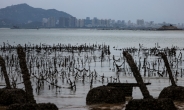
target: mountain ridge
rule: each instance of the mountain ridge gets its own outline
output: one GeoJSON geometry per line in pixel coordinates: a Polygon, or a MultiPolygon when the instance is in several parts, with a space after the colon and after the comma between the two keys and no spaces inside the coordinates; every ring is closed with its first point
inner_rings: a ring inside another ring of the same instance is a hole
{"type": "Polygon", "coordinates": [[[36,8],[32,7],[25,3],[21,4],[20,4],[9,6],[8,6],[5,8],[1,8],[0,11],[0,19],[7,19],[11,21],[13,21],[19,23],[28,23],[28,21],[37,22],[41,22],[43,18],[56,17],[54,18],[59,19],[59,17],[72,17],[71,15],[65,12],[56,10],[57,9],[50,9],[46,10],[41,8],[36,8]]]}

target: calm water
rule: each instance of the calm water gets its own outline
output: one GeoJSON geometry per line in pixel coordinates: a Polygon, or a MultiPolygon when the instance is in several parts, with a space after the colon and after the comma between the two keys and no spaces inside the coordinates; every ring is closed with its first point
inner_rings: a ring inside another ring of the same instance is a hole
{"type": "Polygon", "coordinates": [[[62,43],[63,44],[67,44],[69,43],[74,44],[79,43],[77,44],[86,43],[104,43],[115,46],[130,47],[136,47],[140,44],[139,43],[143,44],[147,47],[153,47],[157,42],[162,47],[170,46],[178,44],[177,45],[177,46],[184,47],[184,31],[142,31],[122,30],[99,30],[79,29],[41,29],[37,30],[31,29],[18,29],[20,30],[14,29],[0,29],[0,37],[1,39],[0,44],[7,41],[11,44],[18,44],[33,43],[37,44],[41,43],[52,44],[62,43]]]}
{"type": "MultiPolygon", "coordinates": [[[[89,45],[96,44],[103,44],[110,45],[111,49],[111,59],[114,54],[117,58],[121,56],[122,51],[116,51],[112,48],[114,47],[118,49],[129,47],[139,48],[139,44],[143,44],[145,48],[155,47],[156,43],[162,48],[176,46],[183,49],[184,47],[184,31],[143,31],[121,30],[101,30],[79,29],[41,29],[37,30],[31,29],[0,29],[0,45],[3,45],[3,42],[8,43],[11,45],[23,44],[38,44],[43,43],[51,45],[60,43],[63,44],[69,44],[76,45],[85,44],[89,45]]],[[[89,82],[84,84],[80,81],[76,82],[77,88],[75,92],[69,89],[63,89],[58,93],[55,92],[55,90],[48,90],[48,87],[41,91],[39,95],[35,93],[35,98],[39,104],[39,102],[51,102],[56,104],[60,109],[75,110],[87,110],[91,107],[87,106],[85,101],[87,93],[90,89],[89,82]]],[[[163,78],[157,77],[147,78],[147,77],[142,79],[146,82],[150,82],[153,83],[149,86],[147,86],[149,90],[151,95],[157,98],[161,90],[165,87],[170,85],[168,78],[163,78]]],[[[96,69],[99,74],[101,75],[105,73],[105,76],[109,77],[112,76],[116,77],[116,73],[111,70],[113,64],[104,63],[102,69],[99,63],[94,66],[94,63],[90,65],[92,69],[96,69]]],[[[126,82],[135,82],[135,80],[132,76],[128,76],[121,74],[120,77],[120,81],[125,83],[126,82]]],[[[139,88],[133,88],[133,98],[143,98],[139,88]]],[[[103,85],[100,81],[95,81],[92,87],[95,87],[108,84],[106,81],[103,85]]],[[[178,78],[177,85],[183,85],[184,83],[183,78],[178,78]]],[[[114,105],[115,109],[121,109],[120,105],[116,106],[114,105]]],[[[61,83],[65,86],[67,84],[61,83]]],[[[179,104],[180,107],[183,104],[179,104]]],[[[3,81],[0,83],[4,83],[3,81]]],[[[35,85],[33,88],[35,89],[35,85]]],[[[121,64],[121,62],[118,63],[121,64]]]]}

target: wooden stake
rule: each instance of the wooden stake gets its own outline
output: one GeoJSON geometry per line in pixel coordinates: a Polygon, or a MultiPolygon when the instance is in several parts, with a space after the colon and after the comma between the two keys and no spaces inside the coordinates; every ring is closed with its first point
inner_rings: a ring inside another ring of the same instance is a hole
{"type": "Polygon", "coordinates": [[[144,98],[145,99],[152,99],[153,98],[149,93],[149,91],[148,91],[146,86],[143,81],[139,71],[135,63],[134,62],[134,61],[131,55],[126,51],[124,51],[123,54],[126,58],[127,62],[131,68],[131,69],[136,80],[139,85],[141,91],[144,98]]]}

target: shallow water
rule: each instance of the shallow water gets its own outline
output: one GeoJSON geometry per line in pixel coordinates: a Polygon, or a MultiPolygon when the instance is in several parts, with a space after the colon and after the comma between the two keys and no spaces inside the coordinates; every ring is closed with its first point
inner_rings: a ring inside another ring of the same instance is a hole
{"type": "MultiPolygon", "coordinates": [[[[81,63],[76,67],[83,69],[84,67],[91,70],[92,72],[95,69],[99,76],[93,83],[93,87],[107,85],[107,78],[113,77],[115,78],[119,77],[121,83],[132,83],[136,82],[135,79],[131,73],[130,69],[126,69],[127,73],[123,72],[119,72],[113,71],[114,68],[112,58],[114,54],[116,59],[120,58],[120,61],[116,64],[121,65],[124,60],[123,59],[122,50],[118,50],[120,49],[130,47],[140,48],[140,43],[142,46],[142,48],[147,48],[156,47],[160,46],[161,48],[177,46],[181,49],[184,49],[184,31],[139,31],[117,30],[109,30],[111,31],[103,30],[69,29],[43,29],[35,30],[27,29],[29,30],[22,29],[18,30],[4,29],[0,29],[0,39],[1,37],[0,45],[2,46],[4,41],[8,46],[8,44],[13,45],[21,44],[40,45],[40,43],[45,44],[51,45],[60,43],[66,45],[70,44],[75,45],[85,44],[90,45],[94,44],[101,45],[103,44],[110,45],[111,55],[106,57],[106,60],[102,64],[99,62],[92,62],[88,65],[87,63],[83,68],[81,63]],[[106,77],[102,84],[101,78],[102,74],[106,77]],[[109,63],[108,58],[110,57],[111,61],[109,63]]],[[[69,85],[66,80],[67,79],[63,80],[58,74],[58,85],[59,85],[65,88],[58,89],[54,88],[49,90],[49,84],[44,82],[44,88],[42,88],[38,94],[36,91],[36,79],[32,79],[34,94],[37,103],[43,103],[48,102],[55,103],[59,109],[65,110],[77,110],[100,109],[105,109],[120,110],[125,108],[125,104],[104,104],[89,106],[86,105],[86,98],[87,94],[90,89],[90,79],[86,78],[84,84],[80,77],[76,82],[76,90],[68,89],[69,85]]],[[[158,97],[161,90],[165,87],[172,85],[167,77],[159,77],[155,72],[149,74],[156,74],[151,77],[146,76],[145,78],[143,75],[143,69],[141,69],[141,73],[143,77],[143,82],[149,82],[152,84],[147,86],[150,93],[154,98],[158,97]]],[[[101,55],[101,50],[94,53],[96,54],[86,53],[81,53],[80,58],[76,52],[75,57],[76,61],[77,58],[84,59],[84,56],[89,56],[89,57],[94,55],[99,56],[101,55]]],[[[133,98],[138,99],[143,98],[139,88],[134,86],[133,91],[133,98]]],[[[50,61],[55,55],[54,53],[50,54],[46,53],[36,54],[35,51],[34,55],[40,57],[47,57],[50,61]]],[[[134,58],[138,63],[139,60],[143,63],[145,55],[136,53],[136,55],[132,54],[134,58]]],[[[184,78],[178,77],[174,80],[177,80],[177,85],[182,86],[184,85],[184,78]]],[[[59,52],[55,54],[58,56],[64,56],[73,55],[67,52],[59,52]]],[[[178,108],[183,109],[183,102],[175,102],[175,104],[178,108]]],[[[148,62],[155,62],[157,57],[150,56],[148,58],[148,62]]],[[[70,74],[71,75],[66,77],[74,81],[74,77],[70,74]]],[[[182,65],[183,63],[183,59],[181,63],[178,67],[184,69],[182,65]]],[[[160,66],[161,71],[164,66],[163,62],[160,66]]],[[[9,54],[8,52],[5,53],[1,52],[1,55],[9,54]]],[[[23,88],[22,83],[17,87],[23,88]]],[[[177,50],[177,57],[181,50],[177,50]]],[[[10,53],[12,54],[16,54],[16,51],[10,53]]],[[[4,84],[4,80],[1,80],[1,83],[4,84]]],[[[128,68],[127,63],[124,67],[128,68]]],[[[62,67],[60,68],[58,67],[61,72],[62,67]]],[[[154,68],[158,68],[158,64],[157,66],[154,68]]],[[[19,79],[18,82],[22,82],[19,79]]],[[[96,59],[99,61],[101,59],[96,59]]],[[[36,72],[36,67],[34,67],[36,72]]],[[[67,68],[63,68],[64,70],[67,68]]]]}

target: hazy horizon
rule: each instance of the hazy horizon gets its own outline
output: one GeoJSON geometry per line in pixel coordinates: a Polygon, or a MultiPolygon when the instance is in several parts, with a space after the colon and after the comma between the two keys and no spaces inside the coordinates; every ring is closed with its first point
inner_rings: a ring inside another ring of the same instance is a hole
{"type": "Polygon", "coordinates": [[[153,21],[156,23],[160,23],[164,22],[176,24],[179,23],[184,23],[184,15],[182,14],[182,10],[184,10],[183,3],[184,5],[184,0],[153,0],[122,0],[99,0],[101,1],[93,0],[80,0],[76,1],[72,0],[46,0],[48,1],[42,0],[12,0],[8,0],[4,1],[1,0],[0,8],[4,8],[8,6],[20,4],[25,3],[35,8],[51,9],[55,9],[59,11],[63,11],[77,18],[78,19],[84,19],[87,17],[93,18],[96,17],[100,19],[104,19],[125,20],[126,21],[130,20],[135,23],[137,19],[144,19],[144,21],[153,21]]]}

